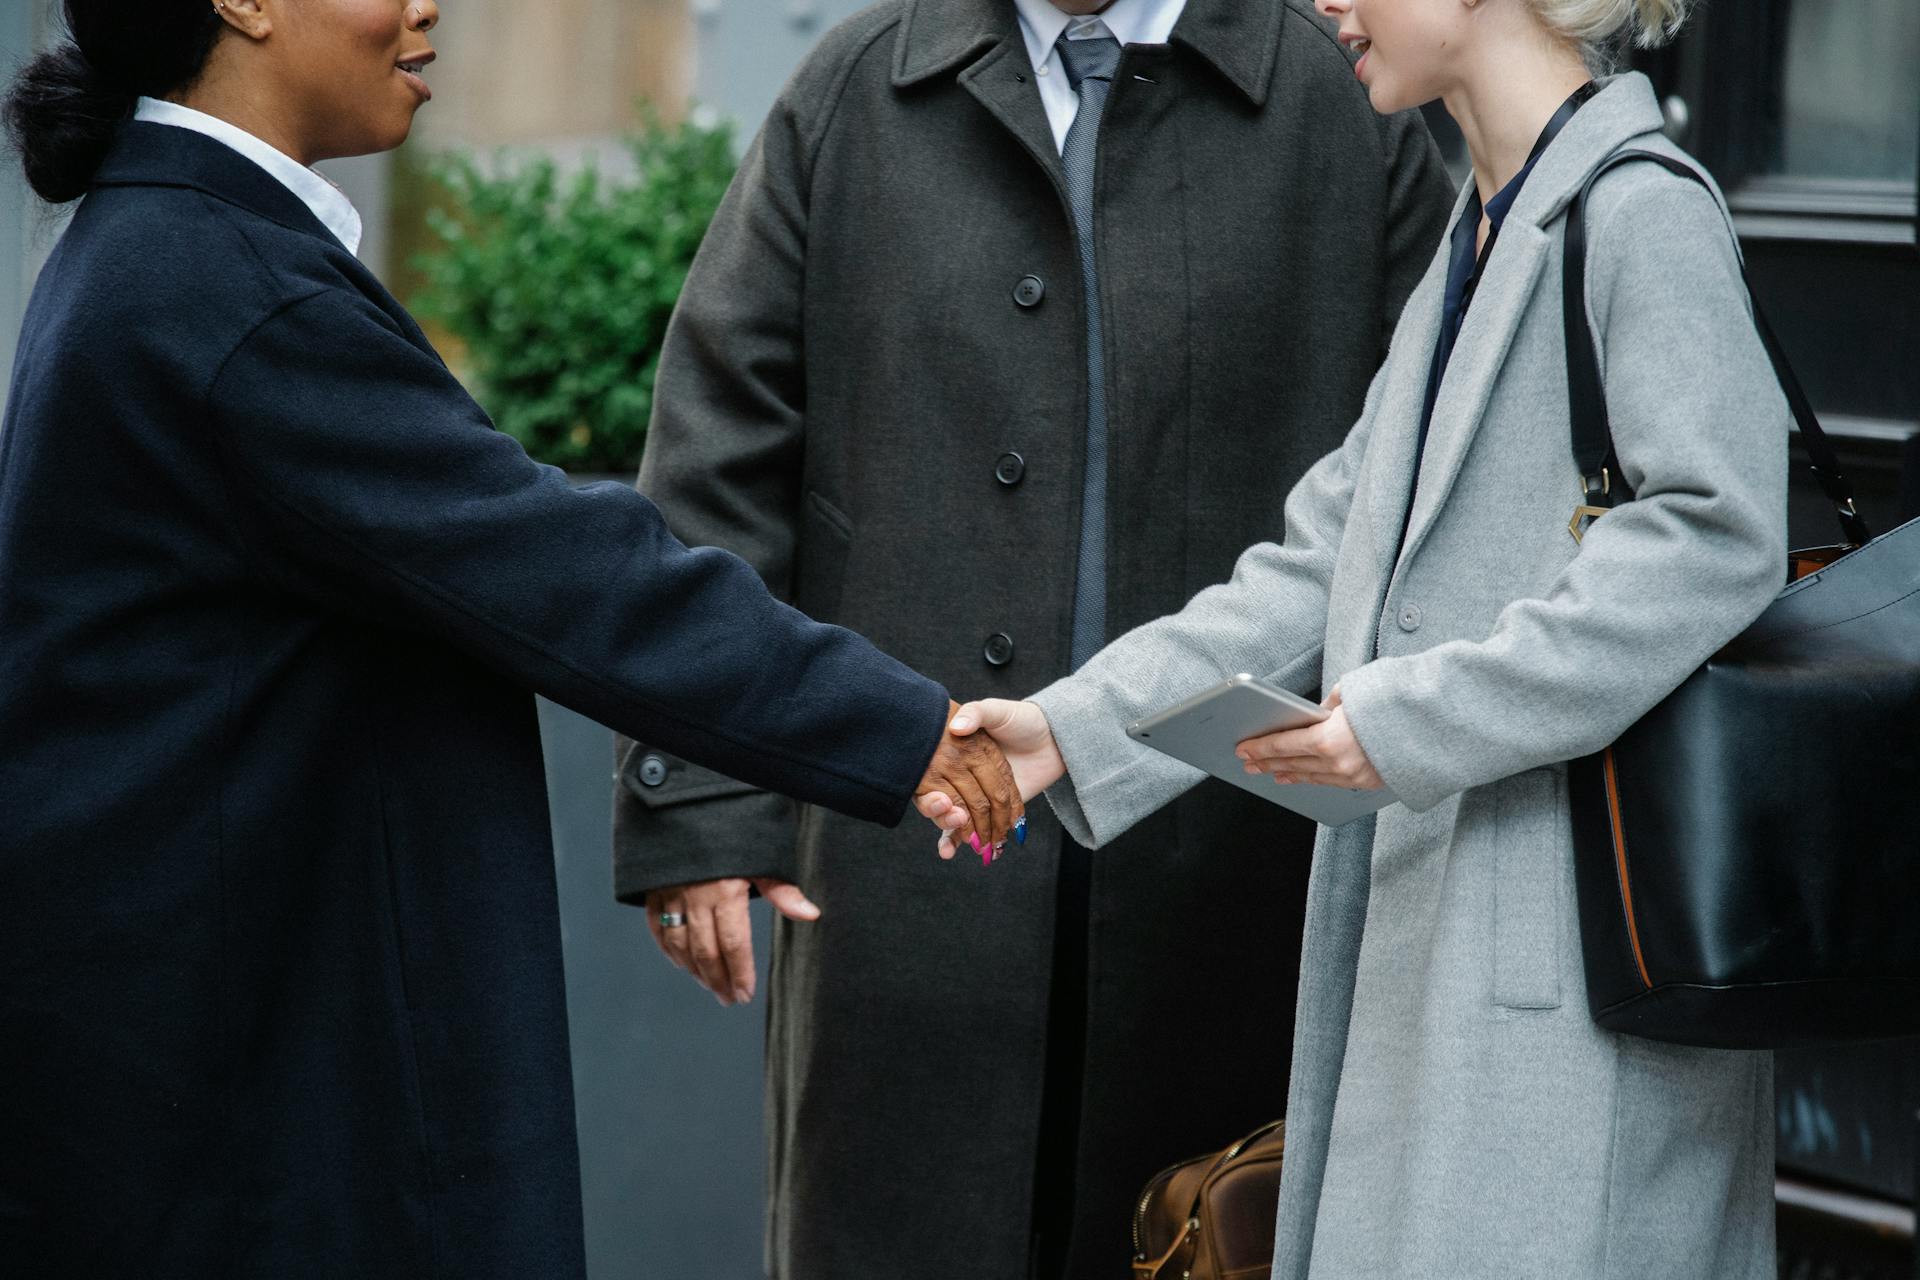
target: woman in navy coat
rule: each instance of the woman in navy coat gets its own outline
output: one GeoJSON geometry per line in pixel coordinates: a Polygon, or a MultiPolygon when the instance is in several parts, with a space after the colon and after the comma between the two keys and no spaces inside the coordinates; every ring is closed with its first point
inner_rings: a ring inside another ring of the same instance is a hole
{"type": "MultiPolygon", "coordinates": [[[[66,0],[73,42],[31,64],[13,89],[8,115],[31,182],[51,201],[86,198],[39,280],[20,344],[0,447],[0,1263],[15,1276],[568,1276],[583,1273],[576,1145],[543,769],[531,690],[724,773],[877,822],[896,822],[917,790],[1007,783],[999,764],[944,735],[946,693],[855,638],[776,603],[744,562],[677,544],[650,503],[622,484],[575,488],[489,427],[403,310],[342,244],[358,230],[350,208],[307,164],[399,144],[421,102],[435,0],[66,0]]],[[[1014,819],[1009,784],[990,832],[1014,819]]]]}

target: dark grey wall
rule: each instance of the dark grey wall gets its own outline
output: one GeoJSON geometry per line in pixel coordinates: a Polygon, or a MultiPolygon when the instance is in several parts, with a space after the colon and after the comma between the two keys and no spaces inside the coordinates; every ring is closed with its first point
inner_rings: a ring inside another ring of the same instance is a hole
{"type": "MultiPolygon", "coordinates": [[[[543,700],[541,707],[558,876],[591,1280],[744,1280],[762,1274],[762,1005],[726,1010],[657,953],[641,912],[613,901],[610,856],[612,748],[610,731],[543,700]]],[[[764,986],[766,907],[757,902],[755,923],[764,986]]]]}

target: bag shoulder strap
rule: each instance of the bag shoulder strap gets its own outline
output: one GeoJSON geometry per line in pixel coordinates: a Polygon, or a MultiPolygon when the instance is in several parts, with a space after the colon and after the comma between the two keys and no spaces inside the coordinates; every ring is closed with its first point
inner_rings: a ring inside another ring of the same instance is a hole
{"type": "MultiPolygon", "coordinates": [[[[1586,306],[1586,243],[1585,208],[1594,184],[1606,173],[1627,162],[1652,161],[1681,177],[1711,189],[1702,173],[1682,160],[1656,151],[1634,149],[1617,152],[1595,169],[1571,203],[1567,212],[1563,280],[1568,386],[1573,450],[1588,508],[1605,509],[1634,496],[1622,475],[1614,448],[1595,338],[1586,306]]],[[[1840,469],[1838,457],[1753,292],[1743,258],[1736,252],[1757,329],[1784,392],[1808,454],[1815,479],[1834,506],[1845,540],[1859,546],[1872,540],[1872,532],[1857,511],[1852,485],[1840,469]]]]}

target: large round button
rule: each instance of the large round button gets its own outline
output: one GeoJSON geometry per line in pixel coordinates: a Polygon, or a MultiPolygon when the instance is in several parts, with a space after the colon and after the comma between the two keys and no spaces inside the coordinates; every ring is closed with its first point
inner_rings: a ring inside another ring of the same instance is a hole
{"type": "Polygon", "coordinates": [[[1014,300],[1020,307],[1029,309],[1039,306],[1045,295],[1045,284],[1038,276],[1026,275],[1018,282],[1013,293],[1014,300]]]}
{"type": "Polygon", "coordinates": [[[1403,607],[1398,614],[1398,624],[1403,631],[1409,633],[1416,632],[1422,624],[1422,613],[1418,606],[1409,604],[1403,607]]]}
{"type": "Polygon", "coordinates": [[[666,762],[658,755],[648,755],[642,760],[639,771],[640,781],[647,787],[658,787],[666,781],[669,771],[666,762]]]}
{"type": "Polygon", "coordinates": [[[1001,455],[997,460],[994,470],[995,477],[1002,485],[1010,487],[1019,484],[1024,477],[1025,465],[1023,457],[1019,453],[1010,451],[1001,455]]]}
{"type": "Polygon", "coordinates": [[[1015,650],[1013,639],[1004,633],[996,633],[987,638],[984,650],[984,657],[988,664],[995,667],[1005,666],[1012,661],[1015,650]]]}

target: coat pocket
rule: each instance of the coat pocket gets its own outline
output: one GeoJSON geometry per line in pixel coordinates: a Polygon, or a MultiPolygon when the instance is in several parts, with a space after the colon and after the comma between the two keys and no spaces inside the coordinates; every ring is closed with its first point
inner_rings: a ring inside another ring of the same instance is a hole
{"type": "Polygon", "coordinates": [[[792,604],[810,616],[825,621],[836,621],[840,615],[853,529],[850,519],[816,492],[809,489],[805,497],[792,604]]]}
{"type": "Polygon", "coordinates": [[[1571,853],[1562,774],[1553,769],[1535,769],[1500,783],[1495,824],[1496,850],[1493,996],[1495,1005],[1517,1009],[1551,1009],[1561,1005],[1561,887],[1571,853]]]}

